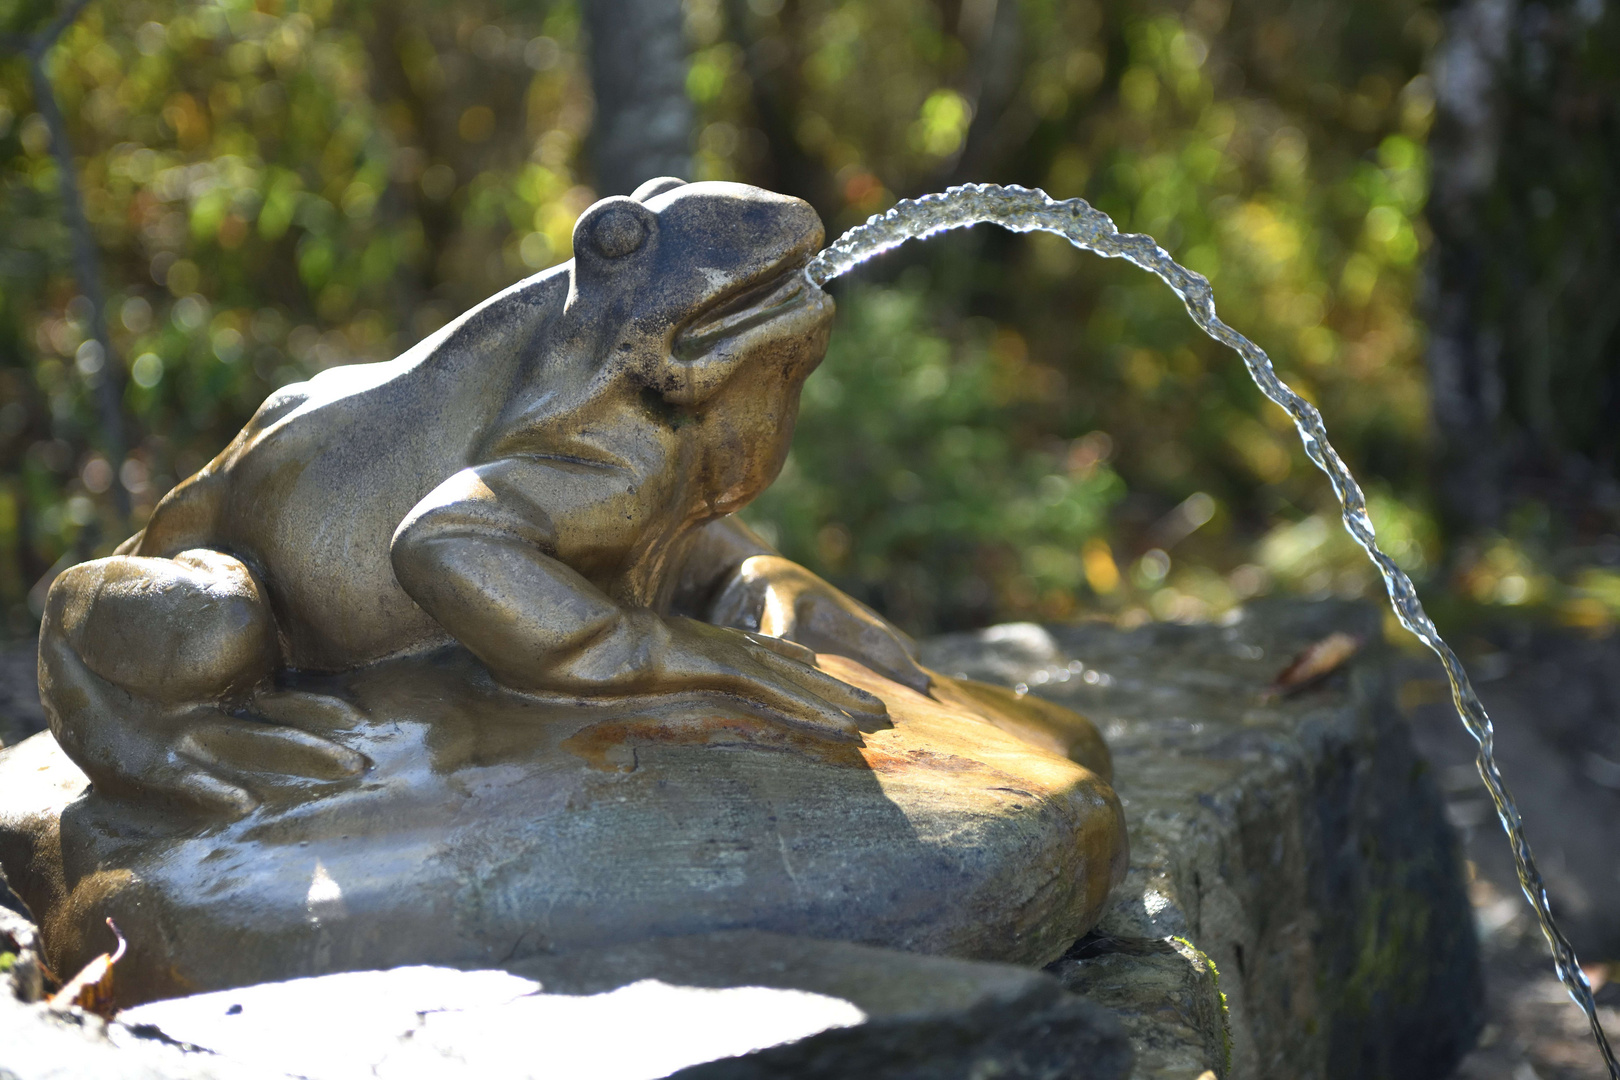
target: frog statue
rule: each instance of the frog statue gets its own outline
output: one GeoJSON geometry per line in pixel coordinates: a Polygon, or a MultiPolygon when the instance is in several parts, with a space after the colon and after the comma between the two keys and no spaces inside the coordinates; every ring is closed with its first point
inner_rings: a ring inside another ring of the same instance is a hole
{"type": "Polygon", "coordinates": [[[737,184],[661,179],[589,207],[574,228],[574,259],[495,295],[391,362],[336,367],[272,394],[220,456],[164,497],[145,528],[109,556],[64,570],[48,592],[40,643],[40,688],[51,731],[0,753],[0,866],[40,919],[57,971],[102,952],[109,914],[131,942],[122,992],[135,1000],[317,972],[430,961],[478,961],[696,931],[750,927],[980,958],[1046,963],[1095,922],[1124,867],[1125,835],[1105,745],[1088,721],[1049,702],[926,670],[904,632],[771,548],[732,516],[773,481],[789,450],[801,387],[826,350],[834,302],[799,271],[824,241],[820,221],[804,201],[737,184]]]}

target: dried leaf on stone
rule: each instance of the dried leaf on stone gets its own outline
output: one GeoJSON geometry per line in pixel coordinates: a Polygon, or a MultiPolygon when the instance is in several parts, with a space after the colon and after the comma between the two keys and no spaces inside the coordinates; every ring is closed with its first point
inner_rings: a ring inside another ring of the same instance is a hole
{"type": "Polygon", "coordinates": [[[116,1011],[114,987],[114,967],[126,952],[127,942],[109,917],[106,921],[118,942],[114,953],[100,955],[89,963],[63,986],[48,1002],[50,1009],[66,1012],[75,1006],[110,1020],[116,1011]]]}
{"type": "Polygon", "coordinates": [[[1338,669],[1358,653],[1364,643],[1360,637],[1336,631],[1306,647],[1278,674],[1264,695],[1267,700],[1275,700],[1300,690],[1322,679],[1338,669]]]}

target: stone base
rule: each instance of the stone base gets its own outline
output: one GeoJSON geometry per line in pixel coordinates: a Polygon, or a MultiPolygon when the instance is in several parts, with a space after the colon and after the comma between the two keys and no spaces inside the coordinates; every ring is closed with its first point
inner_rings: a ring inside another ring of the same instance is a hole
{"type": "Polygon", "coordinates": [[[1114,755],[1114,784],[1125,806],[1132,851],[1130,872],[1094,931],[1051,968],[1071,989],[1117,1012],[1133,1037],[1141,1080],[1195,1080],[1208,1070],[1221,1077],[1305,1080],[1318,1077],[1430,1079],[1447,1075],[1475,1039],[1483,1011],[1476,941],[1458,851],[1435,784],[1396,708],[1379,610],[1367,604],[1269,602],[1254,605],[1227,627],[1154,624],[1127,633],[1101,623],[1049,629],[1020,624],[937,640],[925,646],[925,661],[940,670],[1009,685],[1019,683],[1089,716],[1102,729],[1114,755]],[[1267,687],[1302,648],[1336,630],[1356,635],[1367,644],[1357,659],[1319,684],[1273,701],[1267,687]]]}
{"type": "Polygon", "coordinates": [[[917,952],[1041,965],[1057,957],[1094,922],[1125,865],[1119,802],[1097,774],[999,730],[947,679],[930,699],[835,656],[822,658],[826,670],[888,701],[892,727],[866,732],[862,743],[835,743],[752,714],[736,699],[667,696],[640,702],[539,701],[500,690],[465,653],[451,652],[434,662],[398,661],[301,687],[345,703],[328,733],[376,763],[359,781],[265,806],[233,824],[203,823],[99,797],[46,733],[0,752],[0,864],[39,918],[51,967],[72,972],[112,945],[104,920],[112,916],[130,943],[118,984],[124,1004],[273,980],[420,963],[501,964],[524,957],[741,927],[917,952]]]}

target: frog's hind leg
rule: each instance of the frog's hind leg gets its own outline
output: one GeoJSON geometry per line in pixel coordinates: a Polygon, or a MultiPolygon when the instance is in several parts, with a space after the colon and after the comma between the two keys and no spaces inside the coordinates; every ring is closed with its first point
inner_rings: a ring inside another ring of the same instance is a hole
{"type": "Polygon", "coordinates": [[[52,584],[41,636],[60,640],[76,654],[91,673],[135,696],[172,703],[216,700],[242,692],[269,675],[276,663],[275,622],[257,581],[246,565],[223,553],[197,548],[170,559],[120,555],[70,567],[52,584]]]}
{"type": "Polygon", "coordinates": [[[245,770],[293,773],[331,780],[363,769],[363,757],[298,730],[241,719],[235,715],[249,693],[269,678],[279,660],[275,621],[262,587],[245,563],[219,552],[195,548],[170,559],[118,555],[72,567],[57,578],[48,594],[40,641],[40,693],[53,732],[65,751],[101,790],[113,794],[162,797],[208,811],[239,815],[258,804],[242,782],[245,770]]]}

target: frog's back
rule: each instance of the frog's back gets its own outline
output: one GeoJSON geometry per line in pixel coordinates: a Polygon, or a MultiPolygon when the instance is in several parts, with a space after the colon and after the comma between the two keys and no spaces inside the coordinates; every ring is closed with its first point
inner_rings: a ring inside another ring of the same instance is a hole
{"type": "MultiPolygon", "coordinates": [[[[401,519],[433,488],[471,462],[494,410],[508,394],[517,366],[490,360],[493,352],[465,339],[493,329],[478,324],[475,315],[392,361],[333,368],[272,394],[230,445],[203,470],[176,488],[156,509],[137,553],[168,556],[190,547],[211,547],[240,557],[263,576],[287,647],[286,661],[293,667],[344,667],[444,639],[444,633],[400,588],[390,563],[390,540],[401,519]]],[[[494,330],[520,330],[505,316],[494,330]]]]}

